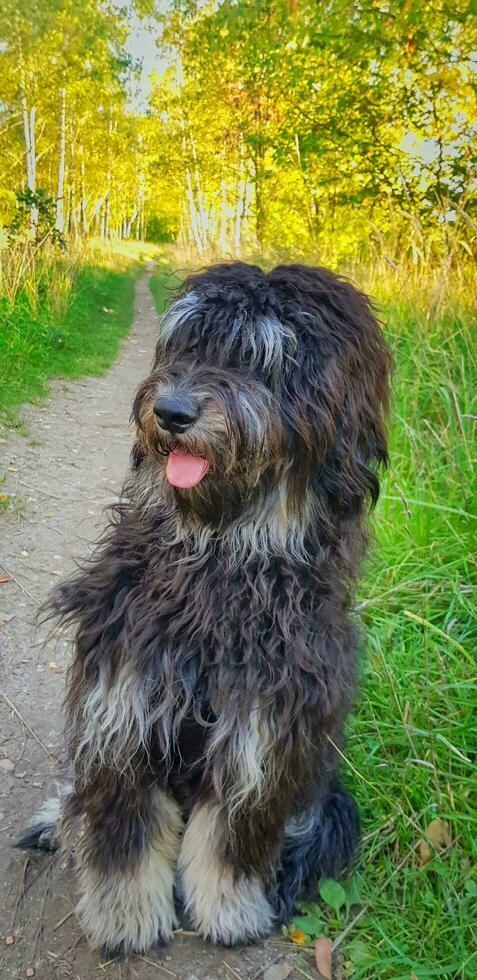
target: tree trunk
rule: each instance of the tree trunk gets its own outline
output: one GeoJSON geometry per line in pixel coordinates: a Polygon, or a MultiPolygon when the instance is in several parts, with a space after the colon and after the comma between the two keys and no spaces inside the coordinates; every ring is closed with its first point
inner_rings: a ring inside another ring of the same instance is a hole
{"type": "Polygon", "coordinates": [[[86,197],[85,178],[84,149],[81,144],[79,148],[80,158],[80,228],[82,236],[86,236],[88,232],[87,207],[86,197]]]}
{"type": "Polygon", "coordinates": [[[132,226],[135,220],[138,213],[137,205],[135,205],[128,220],[126,220],[125,236],[128,240],[131,236],[132,226]]]}
{"type": "Polygon", "coordinates": [[[227,242],[226,229],[227,207],[226,184],[225,178],[221,180],[221,212],[220,231],[219,246],[222,253],[226,253],[227,242]]]}
{"type": "Polygon", "coordinates": [[[69,165],[68,172],[68,207],[65,225],[68,234],[76,237],[78,233],[78,210],[76,202],[76,178],[75,145],[74,140],[71,136],[73,127],[70,119],[69,165]]]}
{"type": "Polygon", "coordinates": [[[244,212],[245,190],[244,167],[244,159],[241,147],[240,160],[240,174],[238,184],[238,190],[235,214],[234,243],[234,251],[236,255],[240,254],[242,224],[242,220],[244,212]]]}
{"type": "MultiPolygon", "coordinates": [[[[32,106],[29,111],[26,89],[25,70],[21,40],[19,36],[18,41],[18,54],[20,73],[20,96],[22,112],[25,147],[26,179],[27,187],[33,195],[36,191],[36,158],[35,135],[36,107],[32,106]]],[[[36,238],[39,218],[38,208],[35,206],[30,209],[30,226],[29,230],[31,238],[36,238]]]]}
{"type": "Polygon", "coordinates": [[[258,106],[255,114],[256,126],[256,145],[254,155],[254,178],[255,200],[255,228],[257,243],[260,248],[262,244],[264,225],[263,183],[263,156],[262,133],[262,118],[260,105],[258,106]]]}
{"type": "MultiPolygon", "coordinates": [[[[35,130],[36,108],[32,107],[28,113],[27,101],[25,92],[23,90],[22,95],[22,109],[26,159],[26,180],[28,189],[34,194],[36,191],[36,160],[35,137],[35,130]]],[[[35,205],[30,212],[30,233],[33,238],[36,237],[39,213],[38,209],[35,205]]]]}
{"type": "Polygon", "coordinates": [[[192,182],[189,168],[186,169],[187,193],[187,197],[189,205],[190,226],[192,234],[198,253],[202,257],[204,250],[199,225],[197,210],[195,204],[194,194],[192,186],[192,182]]]}
{"type": "Polygon", "coordinates": [[[62,235],[64,231],[64,194],[65,172],[66,142],[66,91],[63,87],[60,92],[61,100],[60,125],[59,156],[56,207],[56,213],[55,228],[62,235]]]}

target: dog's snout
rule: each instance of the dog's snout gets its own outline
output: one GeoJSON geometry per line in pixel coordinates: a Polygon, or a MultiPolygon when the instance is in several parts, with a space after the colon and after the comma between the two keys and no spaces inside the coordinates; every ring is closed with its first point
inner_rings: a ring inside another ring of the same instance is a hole
{"type": "Polygon", "coordinates": [[[186,431],[197,419],[199,412],[199,408],[196,401],[190,397],[179,395],[163,395],[156,400],[153,409],[161,427],[171,432],[180,433],[186,431]]]}

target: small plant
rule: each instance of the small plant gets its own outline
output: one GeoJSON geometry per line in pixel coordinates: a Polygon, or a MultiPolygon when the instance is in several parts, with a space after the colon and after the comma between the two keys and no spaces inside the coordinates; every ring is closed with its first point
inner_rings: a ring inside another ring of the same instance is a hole
{"type": "Polygon", "coordinates": [[[298,907],[300,914],[294,917],[289,925],[282,928],[283,935],[299,945],[309,945],[321,935],[328,935],[330,926],[339,926],[352,907],[360,903],[360,879],[355,875],[342,884],[334,879],[325,879],[320,883],[319,892],[323,905],[316,902],[301,903],[298,907]]]}
{"type": "Polygon", "coordinates": [[[13,219],[7,229],[9,243],[15,240],[29,241],[33,240],[36,245],[41,247],[48,241],[62,250],[66,250],[66,240],[59,230],[55,227],[56,215],[56,207],[54,199],[47,194],[44,189],[31,190],[27,188],[15,192],[17,205],[13,219]]]}

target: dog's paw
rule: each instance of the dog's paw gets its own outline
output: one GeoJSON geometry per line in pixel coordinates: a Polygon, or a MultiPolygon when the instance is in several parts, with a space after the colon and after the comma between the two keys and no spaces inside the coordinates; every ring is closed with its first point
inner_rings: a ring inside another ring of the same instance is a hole
{"type": "MultiPolygon", "coordinates": [[[[258,880],[241,876],[236,880],[230,870],[220,869],[213,881],[210,874],[203,888],[197,887],[190,889],[186,897],[187,911],[193,926],[199,932],[210,942],[227,946],[234,946],[266,937],[271,931],[273,924],[273,911],[258,880]]],[[[191,885],[186,876],[185,884],[191,885]]]]}
{"type": "Polygon", "coordinates": [[[53,797],[46,801],[32,819],[30,824],[24,829],[14,847],[25,850],[36,850],[49,853],[53,853],[59,849],[59,824],[61,816],[61,798],[53,797]]]}
{"type": "Polygon", "coordinates": [[[114,961],[122,961],[130,954],[139,954],[148,952],[150,950],[167,948],[172,937],[172,934],[166,936],[160,933],[151,945],[140,946],[136,946],[134,942],[130,942],[125,939],[116,944],[108,944],[107,942],[102,945],[100,952],[102,962],[108,963],[114,961]]]}

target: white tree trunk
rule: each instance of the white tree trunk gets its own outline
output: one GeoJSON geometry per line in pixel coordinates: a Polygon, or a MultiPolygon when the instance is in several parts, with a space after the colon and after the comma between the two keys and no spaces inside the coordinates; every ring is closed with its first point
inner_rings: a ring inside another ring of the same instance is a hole
{"type": "Polygon", "coordinates": [[[187,167],[186,171],[187,191],[187,197],[189,205],[190,226],[191,228],[193,238],[199,255],[202,256],[204,251],[199,224],[192,185],[190,171],[187,167]]]}
{"type": "MultiPolygon", "coordinates": [[[[36,190],[36,158],[35,135],[36,108],[32,106],[29,113],[28,110],[26,94],[23,88],[21,97],[25,148],[26,172],[26,180],[28,189],[34,194],[36,190]]],[[[36,236],[38,221],[38,207],[32,207],[30,214],[30,233],[32,237],[36,236]]]]}
{"type": "Polygon", "coordinates": [[[239,255],[240,253],[241,242],[242,220],[244,212],[245,187],[244,170],[244,160],[243,155],[241,152],[240,167],[240,173],[238,185],[238,191],[235,214],[234,248],[235,254],[239,255]]]}
{"type": "Polygon", "coordinates": [[[221,214],[220,231],[219,244],[220,250],[223,255],[226,251],[227,245],[227,237],[226,233],[227,225],[227,207],[226,184],[225,178],[221,180],[221,214]]]}
{"type": "Polygon", "coordinates": [[[138,213],[138,209],[136,205],[134,205],[133,210],[128,221],[126,223],[125,236],[128,240],[131,236],[132,226],[136,218],[138,213]]]}
{"type": "Polygon", "coordinates": [[[88,232],[87,207],[86,195],[85,176],[84,151],[82,144],[79,148],[80,158],[80,224],[81,234],[86,235],[88,232]]]}
{"type": "Polygon", "coordinates": [[[66,142],[66,91],[63,87],[60,92],[61,100],[60,127],[59,155],[57,193],[56,202],[56,215],[55,228],[62,235],[64,231],[64,194],[65,172],[66,142]]]}

